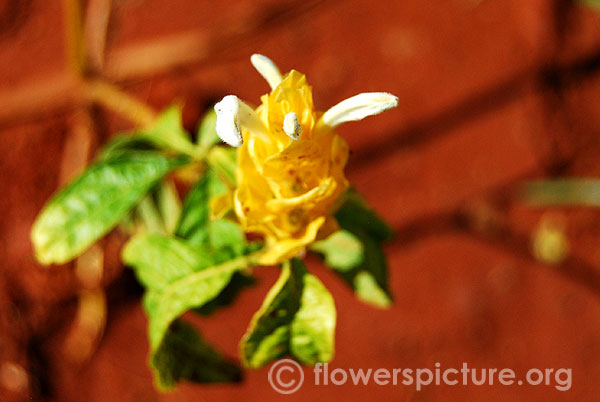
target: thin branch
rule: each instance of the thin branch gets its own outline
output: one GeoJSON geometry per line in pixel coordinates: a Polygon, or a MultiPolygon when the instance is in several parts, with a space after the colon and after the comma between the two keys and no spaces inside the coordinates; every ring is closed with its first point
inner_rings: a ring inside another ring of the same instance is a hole
{"type": "Polygon", "coordinates": [[[96,72],[101,72],[104,66],[105,51],[109,21],[111,12],[112,0],[91,0],[88,4],[86,12],[84,29],[85,47],[87,51],[87,60],[90,69],[96,72]]]}
{"type": "Polygon", "coordinates": [[[66,27],[65,31],[66,35],[67,53],[69,68],[76,76],[83,76],[86,69],[85,58],[86,60],[83,36],[83,31],[82,12],[80,0],[63,0],[64,13],[66,21],[65,22],[66,27]]]}
{"type": "Polygon", "coordinates": [[[115,112],[141,126],[147,126],[152,124],[156,117],[156,113],[147,105],[132,97],[118,88],[106,82],[98,80],[94,80],[84,84],[84,89],[85,95],[88,100],[99,104],[115,112]]]}

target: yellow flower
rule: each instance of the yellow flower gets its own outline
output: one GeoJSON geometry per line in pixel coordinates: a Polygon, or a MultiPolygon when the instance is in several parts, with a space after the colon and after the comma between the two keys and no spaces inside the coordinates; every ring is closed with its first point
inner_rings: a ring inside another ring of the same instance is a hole
{"type": "Polygon", "coordinates": [[[341,102],[324,113],[313,111],[312,90],[303,74],[293,70],[283,76],[272,61],[262,55],[252,55],[251,62],[272,88],[271,92],[261,97],[262,104],[255,110],[231,94],[214,106],[217,113],[217,132],[223,141],[238,148],[237,187],[233,196],[233,204],[236,215],[245,231],[262,234],[266,240],[265,251],[259,263],[267,265],[279,263],[297,255],[316,239],[332,232],[338,226],[332,215],[339,197],[349,187],[343,171],[348,158],[348,145],[334,130],[339,124],[379,113],[397,105],[397,97],[386,93],[363,93],[341,102]]]}

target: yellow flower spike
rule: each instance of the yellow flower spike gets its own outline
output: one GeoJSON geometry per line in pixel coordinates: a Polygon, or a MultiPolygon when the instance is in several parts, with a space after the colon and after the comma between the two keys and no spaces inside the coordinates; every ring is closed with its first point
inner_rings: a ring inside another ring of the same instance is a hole
{"type": "MultiPolygon", "coordinates": [[[[265,251],[259,262],[265,265],[274,265],[301,254],[310,243],[329,234],[338,227],[333,215],[339,198],[349,186],[343,172],[349,155],[348,145],[335,131],[336,127],[345,122],[359,120],[397,106],[397,97],[381,92],[360,94],[339,103],[324,113],[313,111],[312,90],[303,74],[293,69],[283,76],[271,60],[261,55],[252,55],[251,62],[272,88],[271,92],[261,97],[262,104],[255,110],[231,94],[214,106],[217,113],[217,133],[224,142],[238,147],[237,186],[233,195],[233,208],[244,230],[261,234],[265,239],[265,251]]],[[[221,206],[220,211],[228,207],[226,199],[215,200],[215,207],[221,206]]]]}
{"type": "Polygon", "coordinates": [[[258,262],[262,265],[273,265],[287,260],[295,256],[300,253],[305,249],[306,245],[312,243],[316,238],[319,230],[325,221],[326,217],[320,217],[308,224],[304,232],[301,237],[291,237],[282,239],[268,238],[267,237],[266,252],[260,257],[258,262]]]}

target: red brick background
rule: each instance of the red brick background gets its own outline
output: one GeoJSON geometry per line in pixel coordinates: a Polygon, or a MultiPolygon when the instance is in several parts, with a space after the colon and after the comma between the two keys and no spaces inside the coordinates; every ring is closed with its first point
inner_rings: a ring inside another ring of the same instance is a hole
{"type": "MultiPolygon", "coordinates": [[[[177,98],[185,101],[184,122],[191,129],[208,103],[231,92],[254,104],[269,87],[249,64],[250,53],[269,55],[284,71],[295,68],[306,74],[313,88],[316,106],[322,110],[355,93],[386,90],[400,97],[398,109],[339,129],[353,150],[348,167],[348,177],[398,233],[387,249],[394,306],[385,312],[361,304],[338,278],[312,257],[308,265],[334,294],[339,315],[333,368],[377,368],[460,367],[464,361],[473,367],[509,367],[522,374],[529,368],[573,368],[573,389],[562,393],[549,386],[431,386],[419,392],[408,386],[312,386],[312,370],[306,369],[307,384],[286,400],[391,400],[590,401],[598,399],[600,370],[600,212],[589,208],[552,209],[564,221],[572,252],[561,266],[551,267],[535,261],[529,252],[530,236],[545,211],[525,206],[514,195],[525,179],[553,176],[600,176],[600,13],[569,0],[443,0],[429,1],[274,0],[217,2],[185,0],[113,0],[104,76],[159,110],[177,98]]],[[[0,0],[0,208],[0,257],[0,361],[18,362],[30,375],[30,387],[21,393],[0,390],[6,400],[105,401],[262,401],[283,399],[267,384],[267,368],[247,373],[241,385],[181,385],[173,394],[155,393],[147,363],[146,319],[140,307],[140,289],[117,262],[119,239],[114,235],[105,242],[109,258],[104,280],[109,296],[108,324],[94,358],[79,368],[65,362],[59,347],[72,322],[78,286],[71,266],[45,269],[34,264],[28,232],[37,212],[57,187],[60,167],[74,112],[71,100],[76,97],[66,71],[63,10],[60,2],[0,0]]],[[[259,284],[242,294],[234,305],[208,318],[194,318],[204,334],[230,356],[237,357],[237,343],[278,272],[274,269],[256,269],[259,284]]],[[[102,139],[130,125],[102,108],[93,111],[102,139]]]]}

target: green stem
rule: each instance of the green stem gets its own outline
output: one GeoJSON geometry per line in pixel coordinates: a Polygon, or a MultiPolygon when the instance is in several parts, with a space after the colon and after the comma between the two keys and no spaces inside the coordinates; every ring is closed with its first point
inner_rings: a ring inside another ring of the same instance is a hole
{"type": "Polygon", "coordinates": [[[165,233],[165,229],[161,218],[157,208],[151,196],[152,195],[146,195],[140,202],[137,206],[137,211],[148,232],[153,233],[165,233]]]}
{"type": "Polygon", "coordinates": [[[167,177],[160,185],[158,189],[158,198],[157,202],[159,211],[166,230],[169,233],[173,233],[175,230],[181,214],[182,208],[178,193],[172,180],[167,177]]]}

